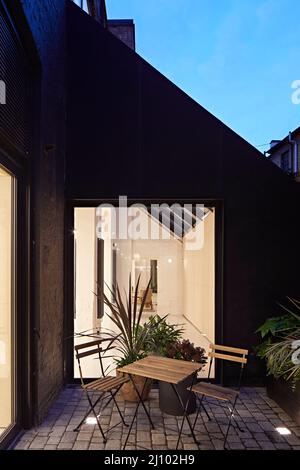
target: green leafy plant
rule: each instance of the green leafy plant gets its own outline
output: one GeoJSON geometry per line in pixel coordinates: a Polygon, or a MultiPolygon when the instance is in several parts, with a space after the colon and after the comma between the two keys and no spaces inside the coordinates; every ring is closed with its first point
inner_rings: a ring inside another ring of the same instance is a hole
{"type": "Polygon", "coordinates": [[[271,318],[266,321],[257,331],[263,340],[256,350],[258,356],[266,360],[267,370],[268,375],[272,375],[277,379],[283,377],[286,381],[290,381],[293,388],[296,386],[298,380],[300,380],[300,362],[298,359],[298,348],[300,348],[300,302],[295,299],[287,298],[287,305],[278,304],[285,311],[285,315],[271,318]]]}
{"type": "Polygon", "coordinates": [[[178,341],[181,337],[184,331],[183,325],[171,324],[167,322],[167,316],[161,317],[158,315],[154,315],[149,318],[148,322],[144,324],[144,328],[149,329],[149,333],[145,340],[145,350],[150,354],[156,354],[162,356],[166,356],[167,350],[170,345],[178,341]]]}
{"type": "Polygon", "coordinates": [[[140,275],[134,289],[133,288],[130,275],[129,280],[128,292],[123,299],[118,284],[114,293],[109,289],[115,301],[111,302],[104,292],[100,293],[105,305],[109,308],[110,312],[108,315],[117,328],[118,332],[116,339],[116,350],[121,354],[121,358],[115,360],[118,367],[122,367],[146,356],[145,346],[146,340],[150,332],[151,325],[141,325],[141,320],[148,293],[150,286],[150,280],[141,298],[140,307],[138,304],[138,298],[140,279],[140,275]]]}
{"type": "Polygon", "coordinates": [[[261,337],[263,338],[270,334],[274,336],[275,335],[281,332],[283,332],[295,327],[296,327],[299,322],[296,317],[289,314],[285,314],[287,315],[267,319],[266,322],[255,332],[261,333],[261,337]]]}
{"type": "Polygon", "coordinates": [[[300,327],[292,333],[286,336],[281,338],[277,341],[269,345],[266,349],[265,354],[265,358],[267,362],[267,366],[269,375],[273,375],[276,379],[282,377],[286,380],[291,382],[294,387],[300,378],[300,364],[293,361],[293,357],[294,349],[293,344],[300,341],[300,327]]]}
{"type": "Polygon", "coordinates": [[[205,350],[200,347],[195,347],[193,343],[188,340],[184,340],[180,341],[177,341],[169,346],[166,352],[166,356],[170,358],[179,359],[187,361],[197,362],[203,364],[207,363],[207,358],[205,355],[205,350]]]}

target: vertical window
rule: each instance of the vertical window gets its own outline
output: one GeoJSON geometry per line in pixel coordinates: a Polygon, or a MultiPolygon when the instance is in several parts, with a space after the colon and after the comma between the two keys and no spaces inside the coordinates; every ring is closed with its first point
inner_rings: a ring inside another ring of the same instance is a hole
{"type": "Polygon", "coordinates": [[[0,269],[0,398],[0,441],[6,432],[14,423],[14,346],[15,344],[14,337],[14,270],[15,225],[14,218],[14,178],[0,166],[0,269]]]}
{"type": "Polygon", "coordinates": [[[158,288],[157,283],[157,268],[158,270],[157,260],[150,260],[151,274],[151,286],[150,286],[153,293],[157,293],[158,288]]]}
{"type": "Polygon", "coordinates": [[[290,171],[290,162],[289,151],[285,151],[281,156],[281,168],[284,172],[289,173],[290,171]]]}
{"type": "Polygon", "coordinates": [[[102,294],[104,289],[104,240],[100,238],[97,238],[97,289],[98,293],[97,300],[97,318],[100,319],[103,317],[104,313],[104,305],[103,298],[102,294]]]}
{"type": "Polygon", "coordinates": [[[113,244],[112,257],[112,301],[115,302],[116,297],[117,279],[117,249],[116,244],[113,244]]]}

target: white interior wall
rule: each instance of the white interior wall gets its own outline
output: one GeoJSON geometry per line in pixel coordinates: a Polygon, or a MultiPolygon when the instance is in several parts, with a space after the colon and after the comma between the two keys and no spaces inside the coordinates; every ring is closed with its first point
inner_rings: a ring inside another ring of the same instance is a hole
{"type": "Polygon", "coordinates": [[[148,228],[149,239],[116,240],[117,246],[117,281],[121,291],[128,290],[128,281],[130,273],[132,274],[132,284],[135,286],[138,274],[141,273],[140,284],[140,288],[146,288],[150,278],[150,260],[157,260],[158,274],[157,313],[162,316],[167,314],[178,315],[182,315],[183,289],[182,277],[183,273],[183,255],[182,242],[175,238],[173,234],[163,227],[154,219],[150,217],[148,213],[141,211],[139,217],[141,224],[145,224],[148,228]],[[159,239],[151,240],[150,233],[151,228],[150,223],[152,224],[152,230],[159,232],[159,239]]]}
{"type": "MultiPolygon", "coordinates": [[[[75,287],[76,291],[76,298],[75,302],[76,316],[74,324],[74,329],[75,333],[81,333],[88,330],[93,330],[96,326],[97,321],[96,316],[96,297],[93,292],[96,292],[96,227],[95,208],[75,208],[75,225],[76,261],[75,265],[76,275],[75,287]]],[[[95,361],[83,358],[83,369],[86,376],[91,377],[95,376],[95,361]]],[[[74,362],[74,369],[75,377],[79,377],[79,372],[76,359],[74,362]]],[[[81,341],[76,339],[76,343],[87,341],[85,337],[81,341]]]]}
{"type": "MultiPolygon", "coordinates": [[[[116,278],[117,284],[120,290],[121,295],[128,295],[129,283],[129,277],[132,270],[132,255],[133,251],[132,244],[132,240],[116,240],[116,247],[117,251],[116,260],[117,266],[116,271],[117,273],[116,278]]],[[[133,277],[132,282],[134,286],[135,281],[133,277]]]]}
{"type": "MultiPolygon", "coordinates": [[[[184,239],[184,251],[183,256],[184,260],[183,279],[183,295],[184,315],[197,329],[208,337],[209,341],[214,342],[215,334],[215,234],[215,217],[213,212],[208,215],[204,221],[204,242],[202,248],[198,250],[188,250],[186,239],[184,239]]],[[[195,229],[201,230],[200,226],[195,229]]]]}
{"type": "Polygon", "coordinates": [[[141,287],[145,288],[150,278],[150,260],[157,260],[158,271],[157,276],[158,281],[157,284],[158,288],[157,297],[157,312],[160,316],[164,316],[168,314],[178,315],[182,315],[182,272],[183,262],[182,243],[173,238],[169,240],[140,240],[132,242],[133,255],[133,259],[138,256],[140,259],[139,264],[148,268],[147,272],[141,279],[141,287]]]}
{"type": "MultiPolygon", "coordinates": [[[[111,294],[110,290],[112,286],[112,241],[110,236],[112,228],[112,223],[110,210],[105,208],[97,212],[95,208],[75,208],[75,215],[76,267],[76,299],[75,303],[76,309],[76,316],[74,324],[75,333],[89,332],[101,329],[106,332],[114,329],[114,324],[106,314],[101,320],[97,318],[97,299],[95,295],[97,288],[97,224],[100,217],[104,216],[107,226],[108,224],[107,236],[104,241],[104,287],[106,295],[110,298],[111,294]]],[[[94,377],[100,374],[99,364],[95,357],[82,358],[82,369],[85,377],[94,377]]],[[[80,377],[77,360],[75,358],[74,365],[74,373],[76,378],[80,377]]],[[[86,336],[81,339],[76,337],[76,344],[87,341],[86,336]]]]}

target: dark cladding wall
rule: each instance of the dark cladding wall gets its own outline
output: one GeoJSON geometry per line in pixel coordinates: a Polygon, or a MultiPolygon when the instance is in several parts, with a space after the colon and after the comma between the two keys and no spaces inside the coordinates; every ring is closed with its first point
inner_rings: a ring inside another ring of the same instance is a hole
{"type": "MultiPolygon", "coordinates": [[[[299,232],[297,224],[300,188],[251,146],[177,88],[137,55],[105,31],[91,19],[70,5],[68,12],[68,106],[67,190],[69,199],[89,199],[114,198],[126,194],[129,198],[156,199],[220,199],[224,206],[224,285],[223,304],[224,308],[223,333],[218,339],[226,344],[252,348],[259,338],[254,333],[260,323],[270,314],[274,314],[273,307],[279,296],[292,295],[300,298],[300,286],[298,281],[299,251],[299,232]]],[[[255,377],[258,373],[257,364],[250,362],[249,375],[255,377]]]]}
{"type": "Polygon", "coordinates": [[[35,143],[33,169],[33,207],[35,251],[35,278],[32,292],[34,296],[36,325],[35,343],[36,351],[35,377],[36,381],[36,420],[40,421],[46,412],[53,398],[57,395],[63,384],[63,308],[64,216],[64,198],[65,116],[65,76],[64,72],[65,60],[65,2],[61,0],[24,0],[22,4],[37,48],[41,64],[41,71],[40,89],[37,98],[38,108],[34,116],[35,128],[35,143]]]}

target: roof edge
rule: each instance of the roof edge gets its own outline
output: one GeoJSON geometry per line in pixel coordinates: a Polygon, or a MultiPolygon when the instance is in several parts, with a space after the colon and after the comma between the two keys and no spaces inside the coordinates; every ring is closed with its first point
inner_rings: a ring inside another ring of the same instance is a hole
{"type": "Polygon", "coordinates": [[[133,26],[134,24],[134,20],[132,19],[109,19],[107,22],[108,26],[133,26]]]}
{"type": "MultiPolygon", "coordinates": [[[[267,153],[271,156],[281,148],[281,146],[285,145],[289,140],[289,135],[286,136],[286,137],[281,140],[267,151],[266,153],[267,153]]],[[[297,137],[295,136],[300,135],[300,126],[291,132],[292,137],[297,137]]]]}

